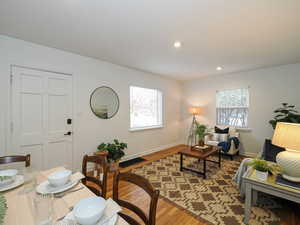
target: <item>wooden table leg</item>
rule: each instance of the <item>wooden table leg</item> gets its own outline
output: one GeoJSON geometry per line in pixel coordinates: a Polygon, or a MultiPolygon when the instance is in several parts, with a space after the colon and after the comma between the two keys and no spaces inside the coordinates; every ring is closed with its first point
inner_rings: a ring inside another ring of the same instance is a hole
{"type": "Polygon", "coordinates": [[[180,154],[180,171],[182,171],[183,163],[183,154],[180,154]]]}
{"type": "Polygon", "coordinates": [[[203,178],[206,179],[206,159],[204,159],[203,162],[203,178]]]}
{"type": "Polygon", "coordinates": [[[249,222],[251,214],[251,210],[252,196],[252,185],[248,183],[246,183],[245,188],[246,186],[245,195],[246,193],[245,200],[245,213],[244,222],[245,224],[249,224],[249,222]]]}
{"type": "Polygon", "coordinates": [[[219,151],[219,168],[221,168],[221,150],[219,149],[218,153],[219,151]]]}

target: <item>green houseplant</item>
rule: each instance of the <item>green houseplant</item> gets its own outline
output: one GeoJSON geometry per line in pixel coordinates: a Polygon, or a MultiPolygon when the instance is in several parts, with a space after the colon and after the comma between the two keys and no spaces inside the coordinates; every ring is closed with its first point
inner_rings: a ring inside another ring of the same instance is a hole
{"type": "Polygon", "coordinates": [[[118,142],[120,141],[116,139],[114,139],[112,143],[102,143],[98,146],[98,150],[101,151],[108,151],[107,160],[110,165],[110,170],[112,171],[117,169],[119,164],[120,159],[125,155],[124,151],[127,147],[127,144],[122,142],[118,142]]]}
{"type": "Polygon", "coordinates": [[[196,128],[195,132],[198,137],[198,141],[200,146],[203,146],[204,144],[204,137],[209,133],[205,132],[207,131],[207,126],[202,124],[198,124],[197,122],[196,127],[196,128]]]}
{"type": "Polygon", "coordinates": [[[282,103],[282,107],[279,108],[274,111],[275,115],[273,119],[268,122],[272,125],[273,129],[277,128],[276,127],[277,122],[297,123],[300,123],[300,116],[299,112],[295,109],[295,105],[290,105],[287,103],[282,103]]]}
{"type": "Polygon", "coordinates": [[[266,181],[268,177],[268,172],[272,172],[276,169],[275,168],[274,166],[270,166],[266,160],[264,160],[256,158],[247,164],[248,165],[253,167],[253,169],[255,169],[257,179],[264,181],[266,181]]]}

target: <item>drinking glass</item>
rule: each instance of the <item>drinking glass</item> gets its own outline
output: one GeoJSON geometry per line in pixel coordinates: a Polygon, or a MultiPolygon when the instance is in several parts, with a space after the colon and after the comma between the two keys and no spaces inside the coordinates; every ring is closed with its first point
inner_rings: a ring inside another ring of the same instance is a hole
{"type": "Polygon", "coordinates": [[[53,223],[53,195],[51,194],[38,194],[34,193],[33,196],[33,211],[35,223],[35,225],[52,225],[53,223]]]}
{"type": "Polygon", "coordinates": [[[24,176],[24,183],[22,188],[19,193],[20,194],[27,194],[33,191],[35,191],[35,189],[37,185],[37,178],[38,172],[37,170],[33,168],[30,168],[26,167],[28,168],[23,168],[23,169],[19,171],[19,174],[24,176]]]}

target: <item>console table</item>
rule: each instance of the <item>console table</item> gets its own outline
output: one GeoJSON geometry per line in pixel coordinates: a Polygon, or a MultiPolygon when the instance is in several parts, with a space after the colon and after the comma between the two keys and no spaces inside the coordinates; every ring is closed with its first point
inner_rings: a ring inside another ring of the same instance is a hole
{"type": "Polygon", "coordinates": [[[247,223],[248,225],[251,214],[251,207],[252,203],[256,203],[257,197],[257,193],[258,191],[266,193],[277,197],[282,198],[298,203],[300,203],[300,190],[295,189],[279,185],[275,183],[276,175],[269,175],[267,181],[261,181],[257,179],[255,174],[255,170],[251,168],[250,167],[243,177],[245,184],[246,189],[245,191],[246,195],[245,204],[245,216],[244,221],[246,225],[247,223]]]}

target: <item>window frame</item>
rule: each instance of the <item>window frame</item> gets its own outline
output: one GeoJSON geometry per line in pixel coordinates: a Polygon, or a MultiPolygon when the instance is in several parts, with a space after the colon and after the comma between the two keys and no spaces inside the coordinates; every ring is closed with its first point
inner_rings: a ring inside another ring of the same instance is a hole
{"type": "Polygon", "coordinates": [[[216,103],[215,109],[216,115],[215,119],[217,127],[218,126],[224,126],[233,127],[238,130],[251,130],[251,128],[249,128],[250,108],[250,86],[246,87],[245,87],[229,89],[217,90],[216,93],[215,97],[216,103]],[[248,106],[243,106],[231,107],[233,106],[227,107],[218,107],[217,105],[218,101],[217,94],[219,92],[238,90],[240,90],[241,89],[247,89],[248,91],[248,106]],[[236,126],[228,124],[222,124],[218,123],[218,109],[246,109],[247,111],[247,122],[246,126],[236,126]]]}
{"type": "Polygon", "coordinates": [[[129,131],[133,131],[132,132],[136,131],[140,131],[154,129],[159,129],[164,127],[164,97],[163,93],[160,89],[156,88],[151,88],[134,85],[130,85],[129,88],[129,131]],[[131,127],[131,119],[132,121],[131,114],[131,105],[132,105],[131,101],[132,97],[131,88],[140,88],[153,90],[158,91],[161,95],[161,102],[160,104],[161,112],[158,112],[160,119],[159,117],[161,123],[158,125],[147,126],[135,127],[131,127]]]}

